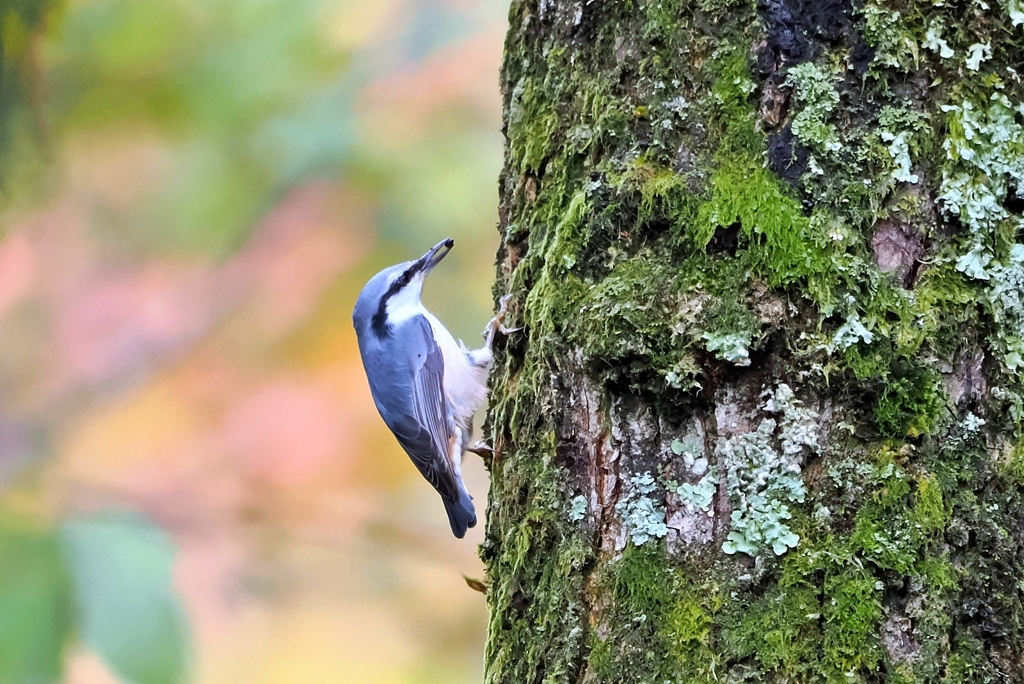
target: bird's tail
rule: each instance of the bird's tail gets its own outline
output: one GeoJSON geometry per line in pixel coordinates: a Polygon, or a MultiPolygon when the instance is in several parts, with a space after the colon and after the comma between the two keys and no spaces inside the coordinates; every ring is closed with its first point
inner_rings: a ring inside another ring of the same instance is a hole
{"type": "Polygon", "coordinates": [[[468,528],[474,527],[477,521],[474,507],[472,499],[466,490],[460,487],[460,500],[454,501],[442,497],[448,516],[452,532],[458,538],[463,538],[468,528]]]}

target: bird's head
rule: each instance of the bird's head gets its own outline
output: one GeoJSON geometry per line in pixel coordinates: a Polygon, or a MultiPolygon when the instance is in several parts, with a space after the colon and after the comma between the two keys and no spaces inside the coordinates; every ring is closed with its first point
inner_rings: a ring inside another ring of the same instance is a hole
{"type": "Polygon", "coordinates": [[[418,259],[397,264],[382,270],[369,280],[359,295],[353,314],[353,321],[357,330],[370,329],[379,337],[388,336],[391,322],[408,314],[412,310],[421,308],[420,295],[425,277],[452,249],[455,241],[449,238],[437,244],[418,259]]]}

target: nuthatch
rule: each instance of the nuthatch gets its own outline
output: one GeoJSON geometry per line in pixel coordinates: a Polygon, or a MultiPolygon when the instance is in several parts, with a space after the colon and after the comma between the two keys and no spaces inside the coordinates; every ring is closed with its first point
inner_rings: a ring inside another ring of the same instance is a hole
{"type": "Polygon", "coordinates": [[[492,345],[495,331],[510,332],[500,324],[506,298],[502,300],[501,312],[487,325],[485,346],[476,350],[468,350],[423,306],[420,297],[425,277],[448,253],[455,243],[447,238],[418,259],[386,268],[370,279],[361,292],[354,308],[353,320],[362,359],[374,402],[381,416],[420,472],[441,495],[453,534],[460,539],[476,522],[475,508],[461,478],[461,461],[471,435],[473,414],[487,399],[486,383],[492,360],[492,345]]]}

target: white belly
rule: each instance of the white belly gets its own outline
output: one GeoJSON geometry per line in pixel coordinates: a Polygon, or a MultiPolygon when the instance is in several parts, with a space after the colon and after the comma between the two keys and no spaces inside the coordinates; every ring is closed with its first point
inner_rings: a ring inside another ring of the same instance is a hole
{"type": "Polygon", "coordinates": [[[485,403],[487,398],[487,378],[491,363],[490,350],[486,348],[468,352],[462,344],[456,341],[439,320],[427,311],[425,315],[433,330],[434,337],[441,351],[444,362],[444,371],[443,386],[456,420],[461,424],[468,425],[477,409],[485,403]]]}

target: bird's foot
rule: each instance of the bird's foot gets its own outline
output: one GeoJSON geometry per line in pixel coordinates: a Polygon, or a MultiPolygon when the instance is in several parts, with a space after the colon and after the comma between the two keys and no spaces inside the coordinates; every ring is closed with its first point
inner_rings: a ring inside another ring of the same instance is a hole
{"type": "Polygon", "coordinates": [[[488,346],[492,343],[495,333],[500,332],[504,335],[509,335],[513,333],[521,331],[523,327],[513,328],[509,328],[504,325],[503,321],[504,317],[507,312],[508,303],[512,297],[511,293],[502,296],[499,302],[499,309],[497,313],[488,324],[483,333],[484,337],[487,341],[488,346]]]}
{"type": "Polygon", "coordinates": [[[491,457],[493,454],[493,448],[481,440],[476,442],[473,446],[466,449],[466,451],[473,453],[486,459],[491,457]]]}

